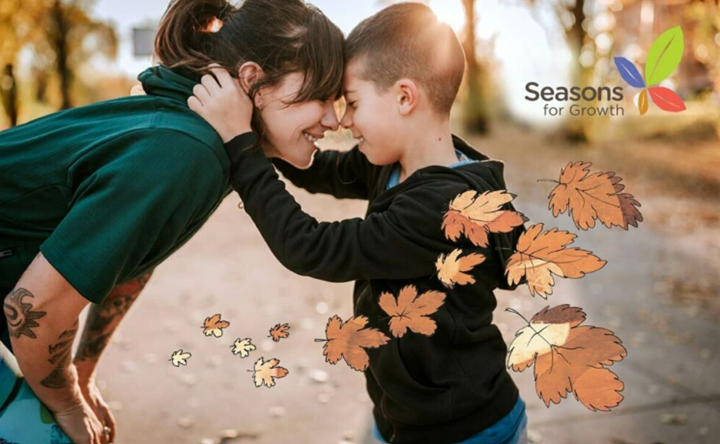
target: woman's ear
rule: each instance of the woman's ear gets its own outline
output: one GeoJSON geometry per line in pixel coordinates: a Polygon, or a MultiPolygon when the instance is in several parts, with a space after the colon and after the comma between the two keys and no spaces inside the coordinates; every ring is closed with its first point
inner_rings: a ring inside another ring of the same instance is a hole
{"type": "Polygon", "coordinates": [[[419,92],[416,84],[412,79],[402,78],[396,82],[395,86],[398,109],[401,115],[409,115],[417,105],[419,97],[418,92],[419,92]]]}
{"type": "MultiPolygon", "coordinates": [[[[265,75],[262,69],[256,62],[246,62],[238,69],[238,78],[241,86],[247,95],[250,91],[255,83],[259,81],[265,75]]],[[[261,106],[261,98],[262,92],[259,91],[256,95],[255,100],[255,106],[261,106]]]]}

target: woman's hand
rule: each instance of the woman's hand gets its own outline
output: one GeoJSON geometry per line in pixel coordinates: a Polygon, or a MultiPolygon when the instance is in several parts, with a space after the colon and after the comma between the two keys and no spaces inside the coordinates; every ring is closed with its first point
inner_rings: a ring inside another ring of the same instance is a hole
{"type": "Polygon", "coordinates": [[[103,427],[109,428],[109,442],[114,442],[116,434],[116,422],[114,417],[106,402],[104,400],[96,384],[94,377],[84,374],[78,366],[78,384],[85,400],[93,411],[103,427]]]}
{"type": "Polygon", "coordinates": [[[201,83],[196,85],[193,90],[194,95],[188,98],[188,106],[202,117],[218,132],[225,144],[238,135],[252,131],[251,122],[253,111],[253,103],[242,87],[237,79],[233,79],[227,71],[219,67],[215,67],[210,69],[216,78],[209,74],[202,77],[201,83]]]}
{"type": "Polygon", "coordinates": [[[54,419],[66,435],[76,444],[106,444],[111,443],[110,434],[104,431],[104,427],[90,406],[83,400],[79,400],[73,407],[60,411],[53,412],[54,419]]]}

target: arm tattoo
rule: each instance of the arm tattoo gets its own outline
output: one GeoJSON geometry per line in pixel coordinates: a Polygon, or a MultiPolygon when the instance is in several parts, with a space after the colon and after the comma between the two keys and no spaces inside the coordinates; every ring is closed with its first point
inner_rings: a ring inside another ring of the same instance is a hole
{"type": "Polygon", "coordinates": [[[51,373],[41,381],[42,385],[48,388],[57,389],[65,388],[69,385],[68,370],[68,365],[70,361],[72,345],[78,325],[77,319],[71,329],[63,331],[58,338],[59,342],[48,346],[48,353],[50,357],[48,361],[55,366],[51,373]]]}
{"type": "Polygon", "coordinates": [[[10,335],[19,338],[24,335],[35,340],[36,336],[32,329],[40,326],[36,320],[45,316],[47,312],[41,311],[33,311],[32,301],[28,301],[29,298],[34,298],[34,295],[29,291],[23,288],[18,288],[5,298],[4,305],[4,312],[9,328],[10,335]]]}
{"type": "Polygon", "coordinates": [[[78,352],[75,359],[79,361],[96,361],[109,342],[113,333],[121,319],[128,311],[148,281],[152,273],[152,271],[135,280],[117,286],[101,304],[92,306],[88,314],[87,322],[83,334],[78,352]]]}

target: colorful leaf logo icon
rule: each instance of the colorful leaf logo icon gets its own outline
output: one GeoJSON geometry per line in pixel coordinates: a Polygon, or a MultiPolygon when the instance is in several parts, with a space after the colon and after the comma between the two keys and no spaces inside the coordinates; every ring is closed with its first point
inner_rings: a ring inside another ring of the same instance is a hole
{"type": "Polygon", "coordinates": [[[645,83],[642,76],[637,69],[634,64],[627,59],[623,57],[615,57],[614,60],[620,74],[623,79],[630,85],[636,88],[645,88],[645,83]]]}
{"type": "Polygon", "coordinates": [[[624,57],[615,57],[614,62],[623,80],[633,87],[643,89],[638,98],[638,107],[641,115],[645,114],[649,108],[648,97],[662,110],[672,112],[678,112],[686,109],[684,102],[675,92],[665,87],[655,86],[666,78],[679,66],[684,49],[683,33],[680,27],[676,26],[662,33],[653,43],[648,54],[645,67],[645,74],[644,78],[633,63],[624,57]]]}
{"type": "Polygon", "coordinates": [[[684,47],[683,35],[680,27],[677,26],[666,31],[657,38],[653,43],[647,56],[645,71],[645,78],[648,86],[656,85],[667,78],[678,66],[682,58],[684,47]]]}
{"type": "Polygon", "coordinates": [[[648,88],[650,96],[655,104],[661,109],[665,111],[676,112],[682,111],[686,109],[685,105],[681,98],[673,91],[664,87],[657,86],[648,88]]]}

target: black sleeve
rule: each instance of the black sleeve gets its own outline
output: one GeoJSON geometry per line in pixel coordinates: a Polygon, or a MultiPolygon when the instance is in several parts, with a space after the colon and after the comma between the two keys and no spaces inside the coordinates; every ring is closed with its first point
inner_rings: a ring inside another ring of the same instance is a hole
{"type": "Polygon", "coordinates": [[[272,165],[262,152],[243,150],[242,140],[233,139],[226,145],[232,161],[232,181],[244,204],[245,208],[273,253],[284,266],[296,273],[332,282],[343,282],[358,279],[407,279],[432,275],[435,271],[434,263],[439,253],[448,251],[448,244],[442,235],[442,205],[435,190],[430,187],[418,187],[416,193],[409,192],[397,197],[385,212],[370,214],[366,219],[356,218],[335,222],[320,222],[304,212],[279,179],[272,165]]]}
{"type": "Polygon", "coordinates": [[[357,147],[345,152],[332,150],[316,152],[311,166],[306,169],[299,169],[280,159],[272,159],[273,163],[283,175],[295,185],[308,191],[313,194],[318,193],[328,194],[337,198],[368,199],[368,179],[369,169],[373,167],[357,147]]]}

